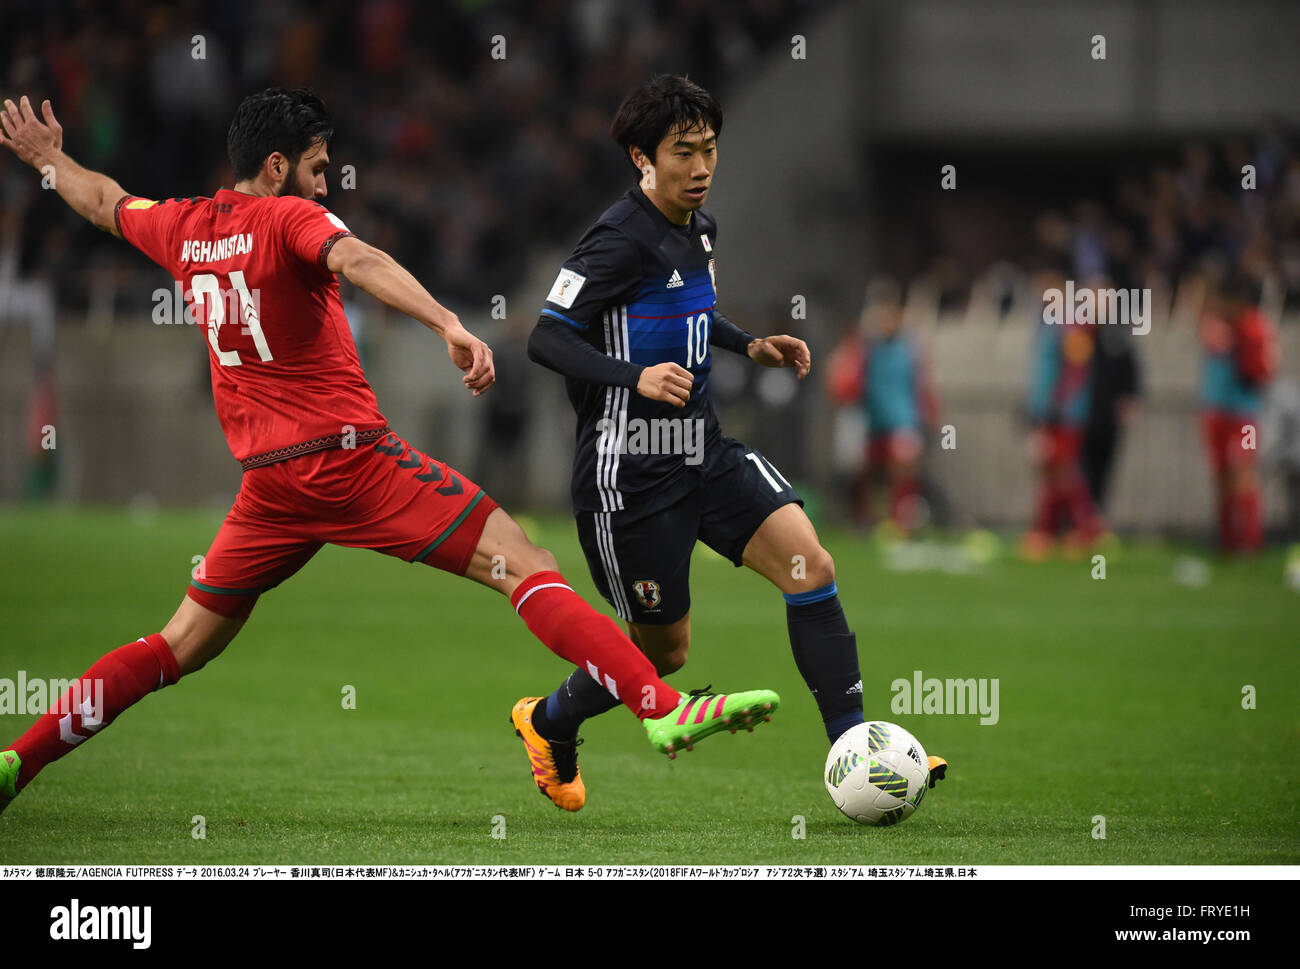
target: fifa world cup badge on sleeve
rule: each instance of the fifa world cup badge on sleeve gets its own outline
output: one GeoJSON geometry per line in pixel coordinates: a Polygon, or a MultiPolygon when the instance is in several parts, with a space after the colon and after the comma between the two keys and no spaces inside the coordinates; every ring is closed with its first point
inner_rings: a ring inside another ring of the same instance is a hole
{"type": "Polygon", "coordinates": [[[575,299],[586,281],[586,277],[567,269],[561,269],[547,297],[547,301],[565,308],[571,308],[575,299]]]}

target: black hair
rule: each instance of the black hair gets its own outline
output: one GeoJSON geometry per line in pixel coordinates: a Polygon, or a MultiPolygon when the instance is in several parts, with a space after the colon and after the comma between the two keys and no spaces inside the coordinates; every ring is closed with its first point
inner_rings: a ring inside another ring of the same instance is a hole
{"type": "Polygon", "coordinates": [[[271,88],[244,98],[237,108],[228,132],[227,149],[236,181],[255,178],[265,159],[274,152],[280,152],[293,164],[315,143],[322,140],[328,143],[334,133],[322,99],[307,89],[271,88]]]}
{"type": "Polygon", "coordinates": [[[660,74],[626,96],[618,109],[610,130],[612,138],[622,146],[625,156],[634,167],[629,151],[634,145],[652,160],[661,141],[672,131],[711,127],[715,135],[720,137],[723,120],[721,109],[716,99],[705,89],[682,75],[660,74]]]}

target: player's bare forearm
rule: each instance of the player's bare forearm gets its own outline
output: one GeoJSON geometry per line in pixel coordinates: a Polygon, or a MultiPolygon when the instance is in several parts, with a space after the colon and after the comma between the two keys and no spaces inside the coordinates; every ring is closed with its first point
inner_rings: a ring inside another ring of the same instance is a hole
{"type": "Polygon", "coordinates": [[[452,330],[462,328],[458,318],[439,303],[410,273],[388,254],[355,238],[340,239],[331,249],[327,261],[329,270],[341,273],[352,283],[388,306],[416,319],[441,336],[452,330]]]}
{"type": "Polygon", "coordinates": [[[410,273],[388,254],[353,237],[344,237],[331,246],[326,265],[331,271],[341,273],[351,282],[388,306],[412,317],[431,329],[445,340],[450,358],[464,374],[462,381],[477,397],[491,387],[495,379],[491,349],[466,329],[455,314],[440,305],[410,273]]]}
{"type": "Polygon", "coordinates": [[[114,212],[117,202],[128,194],[121,185],[109,176],[86,169],[61,151],[48,162],[52,165],[54,187],[62,199],[80,215],[98,228],[119,237],[114,212]]]}
{"type": "Polygon", "coordinates": [[[23,95],[17,104],[7,98],[0,113],[0,143],[11,149],[20,159],[40,172],[70,207],[97,227],[118,236],[114,211],[117,202],[128,193],[111,177],[84,168],[62,151],[62,129],[48,100],[42,103],[43,121],[36,116],[27,97],[23,95]]]}

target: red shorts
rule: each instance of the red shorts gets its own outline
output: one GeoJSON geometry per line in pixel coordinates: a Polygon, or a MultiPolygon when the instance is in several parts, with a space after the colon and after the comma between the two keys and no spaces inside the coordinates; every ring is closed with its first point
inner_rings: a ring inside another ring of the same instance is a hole
{"type": "Polygon", "coordinates": [[[871,434],[867,450],[867,465],[872,468],[896,464],[909,464],[917,461],[922,449],[922,441],[920,436],[914,429],[901,429],[893,431],[871,434]]]}
{"type": "Polygon", "coordinates": [[[188,597],[225,617],[247,618],[259,595],[293,575],[326,543],[371,549],[462,575],[468,567],[488,516],[498,505],[475,484],[446,465],[414,449],[392,433],[376,442],[351,449],[338,448],[307,454],[246,471],[236,499],[187,590],[188,597]]]}
{"type": "Polygon", "coordinates": [[[1047,424],[1038,428],[1033,435],[1033,447],[1039,461],[1051,467],[1058,467],[1072,465],[1078,462],[1082,449],[1083,433],[1081,428],[1063,425],[1047,424]]]}
{"type": "MultiPolygon", "coordinates": [[[[1216,472],[1222,472],[1228,469],[1249,467],[1255,460],[1256,450],[1244,446],[1247,437],[1242,428],[1249,427],[1256,428],[1251,434],[1252,439],[1257,435],[1256,420],[1253,416],[1217,411],[1205,411],[1202,416],[1202,428],[1212,468],[1216,472]]],[[[1258,446],[1258,440],[1251,440],[1254,445],[1258,446]]]]}

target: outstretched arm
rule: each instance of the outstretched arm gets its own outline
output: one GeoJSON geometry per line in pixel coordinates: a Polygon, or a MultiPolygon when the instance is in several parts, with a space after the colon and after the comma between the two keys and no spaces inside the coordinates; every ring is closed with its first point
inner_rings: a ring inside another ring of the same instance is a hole
{"type": "Polygon", "coordinates": [[[449,357],[464,373],[463,382],[477,397],[489,388],[496,379],[491,349],[466,329],[455,314],[445,308],[403,267],[387,253],[352,236],[339,239],[331,248],[326,261],[329,271],[343,274],[350,282],[390,307],[416,319],[447,341],[449,357]]]}
{"type": "Polygon", "coordinates": [[[115,204],[128,193],[113,179],[105,175],[85,169],[62,151],[62,129],[55,116],[49,99],[42,102],[43,123],[36,115],[27,96],[22,96],[17,104],[7,98],[0,114],[0,143],[8,147],[23,161],[50,178],[52,186],[77,213],[99,228],[120,237],[114,218],[115,204]]]}

